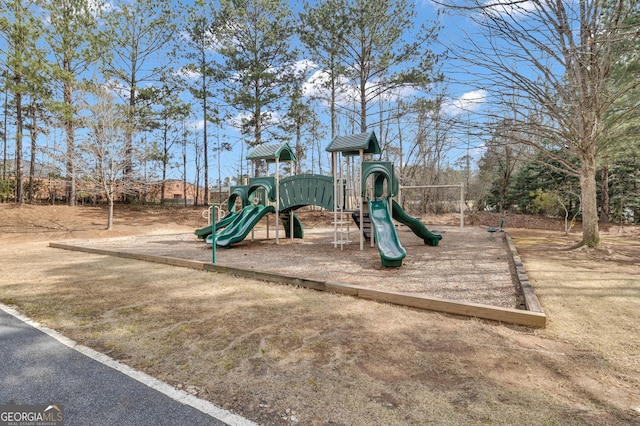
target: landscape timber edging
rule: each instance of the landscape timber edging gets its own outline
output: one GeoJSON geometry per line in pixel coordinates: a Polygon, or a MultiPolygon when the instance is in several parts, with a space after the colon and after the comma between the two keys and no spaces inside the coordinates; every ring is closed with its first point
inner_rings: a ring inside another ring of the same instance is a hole
{"type": "Polygon", "coordinates": [[[505,232],[506,239],[514,264],[519,287],[523,295],[527,310],[531,312],[544,313],[541,305],[529,280],[525,269],[516,247],[509,233],[505,232]]]}
{"type": "Polygon", "coordinates": [[[65,243],[50,242],[48,247],[132,259],[221,273],[269,282],[284,284],[345,295],[419,309],[484,319],[537,328],[544,328],[546,324],[546,317],[531,286],[514,244],[507,232],[504,233],[516,268],[518,283],[525,299],[527,310],[511,308],[504,308],[468,302],[463,302],[432,297],[422,297],[399,292],[375,290],[364,287],[341,282],[316,280],[257,270],[250,270],[191,260],[162,256],[132,253],[119,250],[98,249],[65,243]]]}
{"type": "Polygon", "coordinates": [[[50,242],[48,247],[83,252],[91,254],[96,254],[145,261],[189,268],[199,270],[204,270],[203,262],[179,258],[143,254],[133,253],[118,250],[98,249],[89,247],[75,246],[71,244],[65,243],[50,242]]]}

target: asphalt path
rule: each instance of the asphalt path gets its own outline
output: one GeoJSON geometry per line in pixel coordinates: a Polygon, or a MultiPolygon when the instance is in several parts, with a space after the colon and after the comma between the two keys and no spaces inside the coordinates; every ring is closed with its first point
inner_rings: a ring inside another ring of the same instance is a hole
{"type": "Polygon", "coordinates": [[[88,348],[81,346],[52,330],[42,327],[8,307],[0,304],[0,405],[30,405],[49,404],[62,406],[64,426],[111,425],[125,426],[164,425],[229,425],[248,426],[254,423],[149,376],[88,348]]]}

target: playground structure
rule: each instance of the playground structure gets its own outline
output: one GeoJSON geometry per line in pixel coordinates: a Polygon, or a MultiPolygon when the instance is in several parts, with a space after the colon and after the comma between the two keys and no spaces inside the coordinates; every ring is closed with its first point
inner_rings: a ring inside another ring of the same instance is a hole
{"type": "Polygon", "coordinates": [[[360,250],[364,250],[364,243],[367,239],[378,249],[383,267],[400,267],[406,255],[398,236],[393,219],[407,225],[426,245],[437,246],[443,236],[431,232],[417,219],[407,214],[393,198],[398,195],[399,185],[392,163],[381,161],[369,161],[365,159],[381,152],[374,132],[355,135],[337,137],[325,148],[332,156],[332,176],[312,174],[293,175],[280,178],[280,162],[294,163],[297,159],[288,144],[258,146],[248,154],[247,158],[253,162],[266,162],[267,175],[271,164],[275,164],[275,176],[250,177],[249,184],[231,187],[227,205],[228,213],[215,224],[216,234],[212,235],[210,226],[194,231],[198,237],[219,247],[228,247],[243,240],[262,218],[267,217],[267,239],[269,235],[269,214],[275,213],[275,241],[279,243],[280,221],[284,226],[286,238],[304,238],[303,225],[293,211],[305,206],[317,206],[333,212],[333,245],[342,249],[344,245],[352,242],[352,220],[357,224],[360,250]]]}

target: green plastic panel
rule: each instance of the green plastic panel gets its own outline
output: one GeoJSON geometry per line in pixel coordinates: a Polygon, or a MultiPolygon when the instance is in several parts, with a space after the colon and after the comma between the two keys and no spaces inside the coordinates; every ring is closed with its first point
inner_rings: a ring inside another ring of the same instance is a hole
{"type": "Polygon", "coordinates": [[[333,179],[329,176],[310,174],[304,174],[284,178],[280,180],[280,210],[283,211],[295,209],[307,205],[313,205],[322,207],[333,212],[333,179]]]}
{"type": "MultiPolygon", "coordinates": [[[[374,161],[364,161],[362,165],[361,196],[366,196],[366,185],[367,179],[370,175],[374,174],[374,181],[377,187],[378,185],[382,186],[384,180],[388,182],[387,186],[391,189],[392,194],[384,194],[376,195],[379,197],[384,195],[389,196],[396,196],[399,189],[399,183],[394,173],[394,166],[392,162],[374,161]]],[[[376,187],[376,192],[379,190],[376,187]]]]}
{"type": "Polygon", "coordinates": [[[275,181],[275,177],[256,177],[254,178],[250,178],[249,183],[248,195],[250,195],[260,188],[264,188],[270,201],[276,201],[275,181]]]}

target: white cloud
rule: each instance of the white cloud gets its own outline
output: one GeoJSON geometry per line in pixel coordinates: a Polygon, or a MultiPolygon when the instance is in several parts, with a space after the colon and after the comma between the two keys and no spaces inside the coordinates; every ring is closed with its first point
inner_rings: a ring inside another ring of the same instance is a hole
{"type": "Polygon", "coordinates": [[[413,96],[418,92],[416,88],[412,86],[408,85],[399,86],[391,90],[386,92],[382,96],[385,101],[392,101],[409,98],[413,96]]]}
{"type": "MultiPolygon", "coordinates": [[[[328,103],[331,94],[329,86],[330,80],[330,74],[325,70],[318,69],[315,63],[308,61],[301,61],[303,64],[297,67],[308,66],[307,70],[316,69],[310,76],[304,84],[302,92],[303,96],[321,99],[328,103]]],[[[336,101],[337,105],[347,108],[352,108],[355,102],[359,102],[360,97],[359,88],[355,86],[353,82],[343,75],[339,75],[336,79],[336,101]]],[[[378,96],[374,102],[382,101],[389,102],[397,101],[400,99],[412,97],[416,92],[415,88],[408,85],[406,86],[398,86],[392,90],[388,90],[378,96]]],[[[374,91],[377,83],[376,81],[367,82],[367,91],[374,91]]]]}
{"type": "Polygon", "coordinates": [[[489,93],[484,89],[480,89],[478,90],[472,91],[465,93],[457,99],[447,102],[443,108],[444,112],[449,115],[459,115],[463,113],[476,111],[485,103],[489,93]]]}
{"type": "Polygon", "coordinates": [[[327,90],[323,88],[329,80],[329,75],[326,71],[318,70],[310,76],[310,78],[304,83],[303,88],[303,95],[311,97],[319,97],[324,95],[327,90]]]}
{"type": "Polygon", "coordinates": [[[186,127],[190,128],[189,129],[197,131],[200,130],[204,129],[204,120],[191,120],[186,123],[186,127]]]}
{"type": "Polygon", "coordinates": [[[293,66],[295,72],[298,73],[306,73],[310,71],[311,70],[316,69],[318,68],[316,64],[312,61],[307,59],[303,59],[303,60],[296,61],[293,66]]]}
{"type": "Polygon", "coordinates": [[[123,98],[128,95],[128,89],[120,82],[114,79],[106,81],[103,85],[107,91],[116,96],[123,98]]]}
{"type": "MultiPolygon", "coordinates": [[[[252,118],[251,114],[245,111],[240,111],[234,116],[229,118],[228,122],[233,128],[238,129],[242,128],[243,124],[247,122],[252,118]]],[[[271,126],[276,125],[283,120],[283,117],[278,113],[274,111],[263,111],[263,127],[266,128],[271,126]]]]}
{"type": "MultiPolygon", "coordinates": [[[[112,3],[108,2],[104,2],[99,6],[101,11],[106,12],[110,12],[114,7],[112,3]]],[[[97,9],[96,5],[92,8],[97,9]]],[[[91,3],[97,3],[95,1],[91,3]]]]}
{"type": "Polygon", "coordinates": [[[495,16],[500,16],[503,18],[519,19],[536,10],[536,3],[531,0],[524,1],[518,0],[488,0],[483,4],[484,8],[484,11],[495,16]]]}
{"type": "MultiPolygon", "coordinates": [[[[215,34],[209,29],[205,31],[205,50],[210,53],[215,53],[222,47],[222,43],[218,40],[215,34]]],[[[178,32],[179,39],[185,41],[183,42],[191,43],[191,37],[189,32],[183,30],[178,32]]]]}
{"type": "Polygon", "coordinates": [[[200,78],[201,77],[201,73],[196,70],[184,67],[175,71],[174,74],[175,75],[179,77],[183,78],[187,80],[196,80],[200,78]]]}

